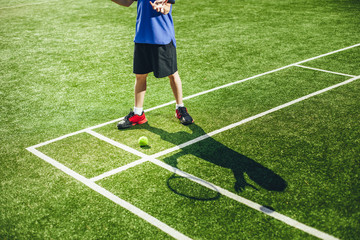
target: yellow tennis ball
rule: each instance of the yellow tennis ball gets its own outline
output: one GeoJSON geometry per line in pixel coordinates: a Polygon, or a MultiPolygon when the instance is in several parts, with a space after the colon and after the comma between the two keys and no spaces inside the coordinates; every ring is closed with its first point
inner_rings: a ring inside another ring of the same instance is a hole
{"type": "Polygon", "coordinates": [[[148,144],[148,138],[144,136],[143,136],[139,138],[138,141],[139,145],[142,147],[149,145],[148,144]]]}

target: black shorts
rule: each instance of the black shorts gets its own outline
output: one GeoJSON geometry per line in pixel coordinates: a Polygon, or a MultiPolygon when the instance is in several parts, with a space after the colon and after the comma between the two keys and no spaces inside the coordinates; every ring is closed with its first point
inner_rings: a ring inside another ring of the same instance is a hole
{"type": "Polygon", "coordinates": [[[146,74],[152,72],[156,78],[162,78],[171,75],[177,71],[177,62],[176,49],[172,41],[170,44],[164,45],[147,44],[135,43],[134,54],[133,69],[133,73],[138,74],[146,74]]]}

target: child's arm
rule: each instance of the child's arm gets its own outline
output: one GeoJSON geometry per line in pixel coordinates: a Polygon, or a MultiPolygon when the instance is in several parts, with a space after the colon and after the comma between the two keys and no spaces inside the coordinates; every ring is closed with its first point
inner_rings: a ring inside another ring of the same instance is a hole
{"type": "Polygon", "coordinates": [[[135,1],[133,0],[111,0],[114,2],[122,6],[128,7],[135,1]]]}

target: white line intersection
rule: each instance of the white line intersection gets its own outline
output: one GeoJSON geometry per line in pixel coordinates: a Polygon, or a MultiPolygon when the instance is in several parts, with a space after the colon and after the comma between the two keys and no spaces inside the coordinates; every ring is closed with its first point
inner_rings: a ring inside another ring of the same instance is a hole
{"type": "MultiPolygon", "coordinates": [[[[92,130],[123,119],[121,118],[117,119],[56,138],[27,148],[27,150],[83,183],[95,191],[130,211],[177,239],[191,239],[155,218],[146,213],[129,203],[121,199],[95,183],[96,181],[149,161],[159,166],[213,190],[217,191],[223,195],[242,203],[250,207],[296,228],[322,239],[336,239],[335,237],[308,226],[288,217],[235,194],[211,183],[184,172],[165,163],[156,158],[170,153],[177,150],[191,145],[208,138],[216,134],[223,132],[284,108],[317,95],[360,79],[360,76],[357,76],[329,71],[322,69],[307,67],[300,64],[322,57],[352,48],[360,46],[360,43],[352,46],[334,51],[292,64],[245,79],[214,88],[200,93],[185,97],[184,100],[199,96],[214,91],[256,78],[291,67],[298,67],[340,75],[351,77],[352,78],[345,81],[312,93],[253,116],[227,126],[161,152],[154,154],[150,156],[104,136],[92,130]],[[72,136],[84,132],[92,135],[117,147],[141,157],[142,158],[124,166],[112,170],[90,179],[86,178],[53,159],[47,156],[36,149],[37,148],[68,137],[72,136]]],[[[174,103],[174,101],[169,102],[146,110],[146,112],[164,107],[174,103]]]]}

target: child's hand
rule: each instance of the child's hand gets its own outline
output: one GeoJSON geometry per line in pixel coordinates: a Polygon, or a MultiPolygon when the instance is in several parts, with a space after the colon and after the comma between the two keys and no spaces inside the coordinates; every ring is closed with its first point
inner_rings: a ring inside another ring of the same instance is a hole
{"type": "Polygon", "coordinates": [[[164,14],[167,14],[170,10],[170,6],[167,4],[168,0],[155,0],[153,4],[150,0],[150,3],[155,11],[160,12],[164,14]]]}

